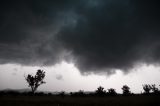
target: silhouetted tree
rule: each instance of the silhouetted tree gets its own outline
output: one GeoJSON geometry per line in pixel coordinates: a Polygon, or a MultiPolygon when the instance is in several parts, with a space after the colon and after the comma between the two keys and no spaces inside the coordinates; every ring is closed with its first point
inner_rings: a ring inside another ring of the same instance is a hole
{"type": "Polygon", "coordinates": [[[80,96],[85,96],[85,94],[83,90],[80,90],[76,93],[80,96]]]}
{"type": "Polygon", "coordinates": [[[73,96],[80,96],[78,97],[86,96],[86,95],[83,90],[79,90],[78,92],[71,92],[70,95],[73,96]]]}
{"type": "Polygon", "coordinates": [[[144,93],[149,94],[152,89],[152,86],[148,84],[142,85],[143,87],[144,93]]]}
{"type": "Polygon", "coordinates": [[[109,89],[108,90],[108,94],[111,95],[116,95],[117,94],[115,90],[116,89],[111,88],[109,89]]]}
{"type": "Polygon", "coordinates": [[[154,91],[152,92],[156,94],[159,93],[159,89],[157,88],[155,84],[154,84],[152,85],[151,86],[151,90],[154,91]]]}
{"type": "Polygon", "coordinates": [[[131,94],[130,89],[131,88],[126,85],[125,84],[122,88],[123,91],[123,95],[127,95],[131,94]]]}
{"type": "Polygon", "coordinates": [[[65,91],[61,91],[59,94],[59,97],[60,95],[63,99],[65,96],[65,91]]]}
{"type": "Polygon", "coordinates": [[[99,86],[96,91],[96,95],[103,96],[107,93],[106,92],[103,87],[99,86]]]}
{"type": "Polygon", "coordinates": [[[45,72],[42,70],[37,70],[36,74],[37,75],[33,76],[30,74],[27,75],[27,77],[25,77],[26,80],[29,85],[27,86],[31,87],[31,88],[33,95],[37,89],[40,85],[46,83],[43,81],[45,76],[45,72]]]}

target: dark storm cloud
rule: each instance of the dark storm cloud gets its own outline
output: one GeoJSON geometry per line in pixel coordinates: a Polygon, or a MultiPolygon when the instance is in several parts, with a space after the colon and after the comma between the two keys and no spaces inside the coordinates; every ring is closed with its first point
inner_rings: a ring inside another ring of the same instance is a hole
{"type": "Polygon", "coordinates": [[[57,14],[65,9],[68,5],[67,6],[63,5],[68,3],[65,1],[61,3],[58,0],[53,2],[48,0],[48,1],[43,2],[42,0],[25,0],[7,1],[5,0],[5,2],[1,1],[0,5],[1,9],[0,28],[0,63],[19,63],[29,65],[40,65],[51,64],[55,63],[60,60],[62,53],[61,54],[62,48],[58,47],[60,46],[54,41],[54,36],[58,31],[62,24],[63,23],[59,21],[59,17],[57,14]]]}
{"type": "Polygon", "coordinates": [[[125,72],[129,69],[134,67],[138,63],[159,63],[160,55],[159,56],[160,50],[160,29],[160,15],[159,0],[147,0],[143,1],[135,0],[53,0],[55,1],[48,0],[42,1],[44,0],[18,0],[16,1],[6,1],[1,3],[0,34],[0,63],[17,63],[29,65],[51,65],[63,60],[70,61],[74,62],[81,72],[90,72],[107,71],[108,73],[112,73],[113,69],[121,69],[125,72]]]}

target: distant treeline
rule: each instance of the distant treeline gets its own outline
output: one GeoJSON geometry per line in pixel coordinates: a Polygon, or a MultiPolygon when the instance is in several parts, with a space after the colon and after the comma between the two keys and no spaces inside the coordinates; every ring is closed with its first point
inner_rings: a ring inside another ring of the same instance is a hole
{"type": "Polygon", "coordinates": [[[130,87],[129,87],[126,85],[125,84],[122,88],[122,94],[117,93],[115,89],[113,88],[107,89],[107,91],[101,86],[100,86],[93,92],[86,92],[82,90],[80,90],[77,92],[73,92],[67,93],[64,91],[54,94],[54,93],[37,92],[35,92],[34,95],[32,91],[30,92],[21,92],[12,90],[4,91],[0,91],[0,95],[3,96],[11,95],[16,96],[22,95],[31,96],[35,95],[36,96],[57,96],[64,97],[66,96],[77,97],[81,96],[79,97],[97,96],[102,96],[100,97],[109,96],[127,96],[142,95],[160,95],[160,91],[156,86],[155,84],[149,85],[151,84],[145,84],[143,85],[142,86],[144,91],[143,92],[139,94],[135,94],[130,91],[130,87]]]}

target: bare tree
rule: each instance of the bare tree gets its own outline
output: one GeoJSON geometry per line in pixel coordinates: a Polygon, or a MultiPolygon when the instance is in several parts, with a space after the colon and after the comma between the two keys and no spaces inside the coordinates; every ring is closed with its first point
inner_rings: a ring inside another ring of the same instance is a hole
{"type": "Polygon", "coordinates": [[[32,93],[34,94],[38,87],[42,84],[47,83],[43,81],[45,76],[45,72],[42,70],[37,70],[36,74],[37,75],[33,76],[30,74],[27,75],[27,77],[25,77],[26,80],[29,85],[27,86],[31,87],[32,93]]]}

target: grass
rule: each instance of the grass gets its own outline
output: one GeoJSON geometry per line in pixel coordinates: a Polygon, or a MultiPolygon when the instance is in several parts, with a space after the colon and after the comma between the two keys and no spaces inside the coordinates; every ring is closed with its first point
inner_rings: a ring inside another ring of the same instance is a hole
{"type": "Polygon", "coordinates": [[[119,96],[111,97],[113,96],[101,97],[74,97],[66,96],[68,97],[52,96],[0,96],[0,106],[160,106],[160,96],[153,96],[155,95],[149,96],[142,95],[138,96],[119,96]]]}

